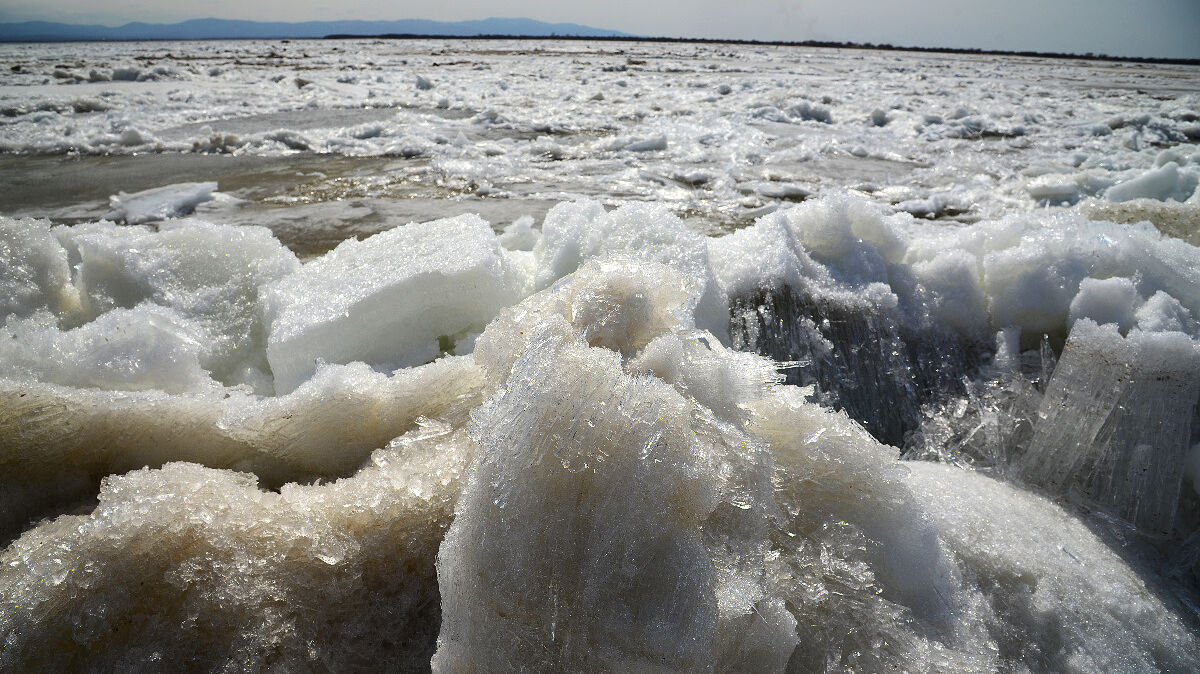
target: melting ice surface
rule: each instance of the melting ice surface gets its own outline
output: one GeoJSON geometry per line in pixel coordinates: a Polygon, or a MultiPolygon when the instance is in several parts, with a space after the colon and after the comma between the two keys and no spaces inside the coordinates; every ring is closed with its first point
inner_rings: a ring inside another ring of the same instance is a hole
{"type": "Polygon", "coordinates": [[[792,671],[1198,671],[1200,663],[1200,253],[1197,243],[1197,99],[1160,72],[1073,65],[770,49],[743,55],[679,45],[594,51],[573,44],[534,60],[444,43],[319,43],[152,45],[85,46],[94,63],[62,63],[36,48],[4,77],[4,150],[0,171],[46,175],[75,170],[45,152],[97,153],[72,160],[129,180],[96,197],[6,196],[0,222],[0,670],[792,671]],[[1023,78],[1024,67],[1096,81],[1062,97],[1023,78]],[[1157,81],[1164,100],[1145,100],[1120,87],[1139,73],[1157,81]],[[381,219],[367,228],[352,213],[366,202],[381,219]],[[308,188],[298,194],[284,174],[300,172],[308,188]]]}

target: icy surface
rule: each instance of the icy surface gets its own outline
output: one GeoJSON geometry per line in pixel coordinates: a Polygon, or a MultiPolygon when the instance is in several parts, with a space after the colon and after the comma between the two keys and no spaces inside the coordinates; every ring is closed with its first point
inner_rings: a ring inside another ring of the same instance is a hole
{"type": "Polygon", "coordinates": [[[1200,248],[1197,72],[1193,67],[843,50],[571,42],[511,41],[352,41],[82,44],[70,59],[45,45],[0,50],[0,292],[0,670],[204,670],[1153,672],[1200,670],[1200,248]]]}
{"type": "MultiPolygon", "coordinates": [[[[1187,670],[1196,666],[1197,639],[1136,571],[1065,510],[991,478],[904,463],[849,418],[806,400],[804,389],[780,385],[769,360],[730,350],[694,324],[689,280],[677,270],[654,262],[586,261],[571,277],[503,312],[477,337],[474,354],[388,375],[332,364],[294,393],[275,399],[214,403],[190,397],[195,410],[227,408],[221,421],[183,414],[180,396],[128,399],[125,413],[93,394],[90,404],[148,432],[152,418],[166,418],[196,443],[192,458],[211,463],[219,442],[196,435],[208,427],[245,439],[256,429],[295,452],[277,466],[309,465],[354,473],[337,481],[263,491],[252,474],[177,462],[105,478],[95,507],[29,528],[2,553],[4,664],[11,667],[138,668],[146,656],[179,668],[253,668],[266,657],[288,668],[389,666],[450,671],[478,668],[808,671],[816,667],[879,669],[1122,671],[1187,670]],[[374,428],[379,449],[347,464],[346,448],[374,428]],[[391,404],[400,424],[368,416],[391,404]],[[131,411],[156,409],[139,422],[131,411]]],[[[65,470],[39,475],[49,460],[20,453],[7,458],[25,480],[63,479],[65,470]]],[[[271,457],[241,459],[235,467],[271,476],[271,457]]],[[[79,392],[45,387],[69,400],[79,392]]],[[[67,412],[85,428],[102,428],[67,412]]]]}
{"type": "Polygon", "coordinates": [[[59,313],[78,311],[79,298],[77,290],[71,283],[71,272],[67,252],[55,238],[48,223],[28,220],[15,220],[3,217],[0,222],[0,284],[0,315],[25,317],[39,309],[46,308],[59,313]]]}

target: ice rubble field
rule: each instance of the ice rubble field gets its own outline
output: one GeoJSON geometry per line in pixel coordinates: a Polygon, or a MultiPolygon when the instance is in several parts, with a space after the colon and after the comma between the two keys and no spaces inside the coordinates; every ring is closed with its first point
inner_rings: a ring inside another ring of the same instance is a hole
{"type": "Polygon", "coordinates": [[[302,260],[270,230],[235,217],[244,199],[207,180],[114,194],[105,212],[76,225],[0,214],[0,654],[3,670],[870,671],[1200,671],[1200,252],[1197,233],[1196,93],[1153,100],[1120,87],[1151,79],[1160,90],[1193,71],[1035,62],[1061,84],[1078,77],[1111,78],[1051,92],[1008,61],[764,49],[742,58],[716,47],[638,45],[618,55],[569,43],[544,60],[466,43],[288,43],[159,45],[87,45],[79,62],[35,50],[6,56],[0,141],[9,152],[416,153],[444,186],[474,204],[496,199],[565,198],[542,217],[491,223],[474,214],[399,225],[302,260]],[[365,102],[396,110],[370,127],[274,128],[293,106],[320,122],[365,102]],[[233,137],[205,120],[227,115],[252,130],[233,137]],[[751,224],[707,237],[696,219],[751,224]],[[879,167],[912,163],[893,183],[879,167]]]}
{"type": "MultiPolygon", "coordinates": [[[[423,186],[422,196],[472,200],[482,209],[505,199],[548,203],[590,196],[611,206],[628,199],[656,201],[715,229],[747,224],[760,215],[829,188],[847,188],[919,217],[977,220],[1011,212],[1086,202],[1109,219],[1185,224],[1196,219],[1197,147],[1200,136],[1200,71],[1197,67],[796,48],[560,42],[346,41],[73,44],[68,53],[53,45],[0,45],[0,153],[116,155],[174,153],[292,157],[303,154],[397,161],[384,170],[346,177],[329,168],[313,168],[313,184],[274,195],[231,183],[228,199],[206,204],[225,222],[260,224],[296,216],[296,209],[263,212],[261,202],[303,205],[334,198],[357,199],[384,218],[389,204],[373,201],[423,186]],[[1163,201],[1189,202],[1189,208],[1161,209],[1163,201]]],[[[123,197],[110,217],[140,222],[154,208],[129,206],[123,197]]],[[[104,204],[69,211],[65,217],[94,219],[106,215],[104,204]]],[[[176,200],[186,213],[197,204],[195,189],[176,200]]],[[[354,218],[323,211],[313,219],[354,218]]],[[[22,215],[49,216],[35,204],[22,215]]]]}

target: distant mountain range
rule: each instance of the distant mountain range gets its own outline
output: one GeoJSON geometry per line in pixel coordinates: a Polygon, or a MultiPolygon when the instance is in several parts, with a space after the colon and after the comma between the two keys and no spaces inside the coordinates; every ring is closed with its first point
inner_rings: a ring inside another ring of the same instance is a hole
{"type": "Polygon", "coordinates": [[[173,24],[157,24],[134,22],[115,27],[34,21],[17,23],[0,23],[0,42],[113,40],[257,39],[290,38],[318,38],[330,35],[359,35],[368,36],[390,34],[456,36],[501,35],[540,37],[559,36],[592,37],[629,37],[625,33],[569,23],[547,23],[525,18],[490,18],[481,20],[450,22],[415,19],[391,21],[317,21],[293,23],[214,19],[196,19],[173,24]]]}

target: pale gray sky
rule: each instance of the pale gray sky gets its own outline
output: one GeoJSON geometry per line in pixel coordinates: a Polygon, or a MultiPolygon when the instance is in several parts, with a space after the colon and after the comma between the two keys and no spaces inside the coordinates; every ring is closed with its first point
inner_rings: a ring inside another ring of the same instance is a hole
{"type": "Polygon", "coordinates": [[[572,22],[644,35],[783,40],[835,40],[921,46],[941,46],[1200,58],[1200,0],[893,0],[827,0],[819,3],[802,0],[516,0],[504,3],[464,0],[435,3],[411,0],[212,0],[198,3],[193,0],[0,0],[0,21],[42,20],[117,25],[130,21],[168,22],[207,17],[281,21],[420,18],[442,20],[482,19],[495,16],[532,18],[550,22],[572,22]]]}

